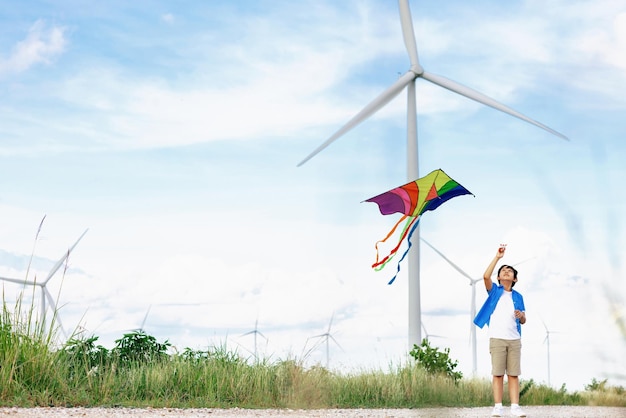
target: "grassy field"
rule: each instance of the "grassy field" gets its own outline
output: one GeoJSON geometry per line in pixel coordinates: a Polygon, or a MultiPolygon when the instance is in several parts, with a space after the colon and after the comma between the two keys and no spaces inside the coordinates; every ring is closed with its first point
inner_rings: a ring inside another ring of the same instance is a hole
{"type": "MultiPolygon", "coordinates": [[[[491,383],[487,380],[467,379],[428,367],[424,360],[389,366],[387,370],[368,370],[347,374],[335,373],[320,366],[306,368],[298,358],[281,359],[276,361],[251,361],[221,347],[210,347],[203,351],[187,350],[177,354],[168,353],[169,345],[141,332],[124,334],[111,350],[98,345],[96,336],[73,338],[59,347],[55,342],[54,324],[45,327],[38,323],[32,307],[24,310],[19,303],[9,308],[4,302],[0,322],[0,406],[110,406],[200,408],[291,408],[296,409],[329,408],[380,408],[469,407],[492,405],[491,383]]],[[[522,380],[521,403],[528,405],[565,405],[626,406],[625,388],[609,386],[606,381],[592,381],[583,392],[569,392],[522,380]]]]}

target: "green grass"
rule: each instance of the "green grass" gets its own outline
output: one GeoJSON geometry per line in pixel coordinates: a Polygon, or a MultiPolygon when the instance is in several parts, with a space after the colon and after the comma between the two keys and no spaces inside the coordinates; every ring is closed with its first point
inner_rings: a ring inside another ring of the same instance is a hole
{"type": "MultiPolygon", "coordinates": [[[[19,302],[11,309],[3,302],[0,324],[0,406],[32,407],[37,406],[108,406],[202,408],[291,408],[295,409],[340,408],[380,408],[465,407],[487,406],[492,404],[491,381],[484,379],[461,379],[456,381],[444,374],[433,374],[411,360],[405,364],[389,365],[388,370],[365,370],[345,374],[335,373],[319,366],[306,367],[296,358],[265,360],[252,363],[223,347],[211,347],[204,351],[185,350],[182,354],[170,355],[164,353],[170,343],[160,343],[145,334],[127,334],[118,341],[118,345],[110,350],[95,344],[97,337],[74,339],[62,347],[55,347],[53,326],[46,328],[37,322],[32,308],[24,311],[19,302]]],[[[606,381],[593,381],[584,392],[568,392],[564,387],[559,390],[522,380],[521,402],[526,405],[569,405],[626,406],[625,388],[609,386],[606,381]]]]}

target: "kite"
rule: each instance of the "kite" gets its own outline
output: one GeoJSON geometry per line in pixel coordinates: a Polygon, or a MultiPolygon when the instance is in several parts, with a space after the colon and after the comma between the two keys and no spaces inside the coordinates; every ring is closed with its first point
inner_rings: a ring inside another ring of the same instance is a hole
{"type": "Polygon", "coordinates": [[[396,274],[387,284],[392,284],[400,270],[400,264],[407,254],[411,246],[411,237],[418,225],[422,214],[427,211],[432,211],[451,198],[466,194],[474,195],[440,169],[437,169],[425,176],[416,180],[366,200],[366,202],[373,202],[378,205],[381,214],[386,215],[397,213],[404,214],[390,231],[385,238],[376,243],[376,260],[372,267],[377,271],[382,270],[396,254],[405,238],[408,242],[408,246],[398,263],[396,274]],[[397,244],[386,257],[379,259],[379,244],[386,242],[395,232],[401,223],[406,220],[397,244]]]}

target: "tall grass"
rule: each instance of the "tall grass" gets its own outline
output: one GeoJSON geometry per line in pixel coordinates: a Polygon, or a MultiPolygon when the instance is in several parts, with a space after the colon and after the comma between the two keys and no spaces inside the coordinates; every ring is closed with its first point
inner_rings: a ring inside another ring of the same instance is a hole
{"type": "MultiPolygon", "coordinates": [[[[94,345],[97,337],[71,340],[72,344],[57,348],[54,342],[55,328],[52,324],[46,328],[40,324],[32,308],[24,310],[19,302],[11,309],[3,301],[0,325],[0,406],[141,406],[195,408],[203,407],[280,408],[306,409],[317,408],[410,408],[448,406],[486,406],[492,403],[491,382],[484,379],[462,379],[456,382],[444,374],[432,374],[415,362],[388,366],[388,370],[365,370],[345,374],[335,373],[319,366],[305,367],[297,358],[250,362],[223,347],[212,347],[204,351],[186,350],[181,354],[146,357],[123,356],[117,351],[94,345]]],[[[534,404],[626,406],[624,389],[598,384],[581,393],[569,393],[563,388],[558,391],[531,381],[522,381],[522,404],[534,404]]]]}
{"type": "Polygon", "coordinates": [[[50,334],[43,324],[37,320],[32,305],[24,312],[20,297],[16,302],[13,310],[8,309],[3,296],[2,312],[0,318],[0,380],[3,384],[0,388],[0,399],[4,399],[8,396],[12,396],[18,399],[26,399],[30,397],[29,388],[36,387],[44,387],[52,389],[55,385],[64,383],[53,378],[52,373],[41,373],[42,370],[47,370],[53,367],[54,355],[50,350],[51,342],[49,338],[50,334]]]}

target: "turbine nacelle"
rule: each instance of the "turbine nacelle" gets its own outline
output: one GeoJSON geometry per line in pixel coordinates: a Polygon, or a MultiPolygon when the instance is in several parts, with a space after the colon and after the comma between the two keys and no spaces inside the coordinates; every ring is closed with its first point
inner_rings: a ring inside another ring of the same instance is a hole
{"type": "Polygon", "coordinates": [[[413,66],[412,64],[409,70],[409,71],[414,73],[416,75],[416,79],[418,77],[421,77],[424,72],[424,68],[419,64],[414,64],[413,66]]]}

